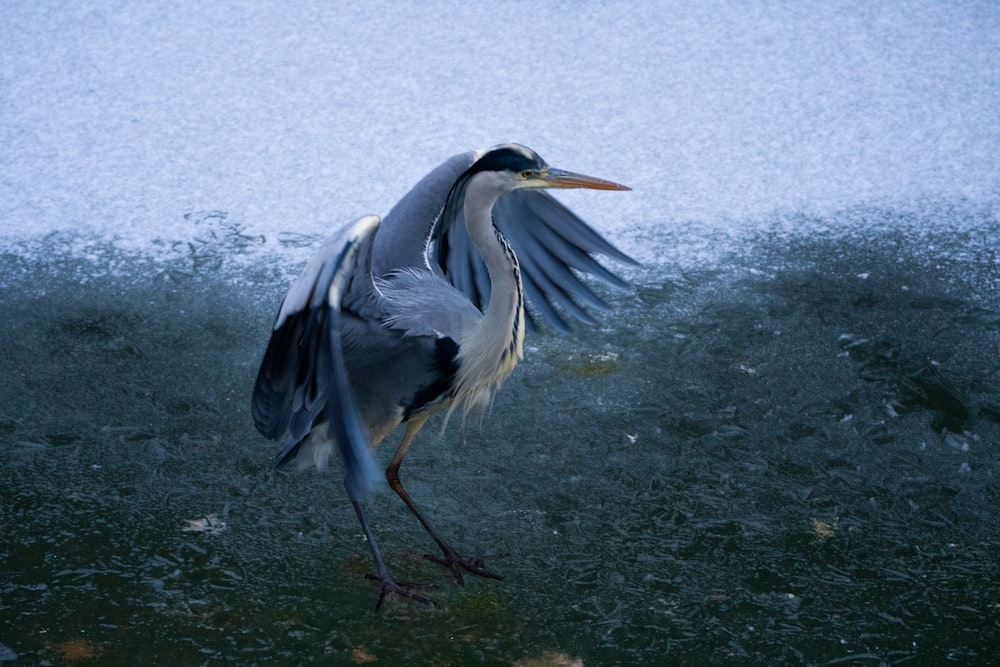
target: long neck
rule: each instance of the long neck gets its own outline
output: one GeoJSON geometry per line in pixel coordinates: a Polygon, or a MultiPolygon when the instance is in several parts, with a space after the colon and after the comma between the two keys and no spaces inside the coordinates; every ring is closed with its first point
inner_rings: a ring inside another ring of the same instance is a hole
{"type": "Polygon", "coordinates": [[[507,242],[493,225],[492,216],[493,206],[500,194],[485,182],[489,175],[484,174],[472,179],[467,188],[464,205],[464,213],[468,234],[484,259],[490,280],[490,298],[479,326],[496,333],[514,333],[512,328],[519,325],[519,312],[523,307],[523,301],[519,267],[517,259],[507,242]]]}
{"type": "Polygon", "coordinates": [[[493,394],[521,358],[524,332],[524,309],[520,273],[517,259],[510,247],[492,224],[492,208],[501,191],[492,184],[490,173],[481,173],[472,177],[466,189],[464,204],[464,213],[469,236],[483,257],[491,283],[489,302],[481,320],[460,340],[459,365],[455,401],[465,403],[465,410],[488,404],[493,394]]]}

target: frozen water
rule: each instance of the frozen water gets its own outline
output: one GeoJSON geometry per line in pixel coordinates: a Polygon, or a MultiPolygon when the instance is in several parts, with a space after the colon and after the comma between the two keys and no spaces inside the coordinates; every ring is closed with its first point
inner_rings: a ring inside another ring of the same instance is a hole
{"type": "Polygon", "coordinates": [[[669,229],[668,259],[683,261],[688,240],[698,262],[701,240],[710,235],[713,247],[739,245],[743,231],[791,213],[823,214],[863,205],[996,204],[1000,187],[1000,10],[992,3],[747,3],[743,2],[596,4],[514,2],[494,6],[444,2],[349,6],[328,3],[140,5],[96,2],[83,4],[14,3],[1,9],[0,217],[5,245],[60,229],[151,251],[197,234],[191,219],[206,211],[223,211],[252,234],[319,233],[366,213],[383,213],[428,169],[453,153],[512,139],[534,147],[554,164],[627,182],[636,189],[628,198],[571,194],[572,203],[584,202],[589,218],[646,261],[663,256],[636,240],[669,229]]]}
{"type": "Polygon", "coordinates": [[[1000,574],[998,335],[1000,328],[1000,7],[994,3],[447,3],[5,3],[0,14],[0,478],[0,659],[56,664],[97,657],[105,664],[236,662],[587,665],[686,663],[973,662],[995,656],[1000,574]],[[423,431],[403,469],[408,488],[448,536],[471,549],[512,554],[497,564],[508,580],[457,586],[422,558],[427,538],[389,493],[375,499],[371,523],[398,574],[435,584],[436,612],[395,601],[370,616],[369,555],[334,475],[270,473],[271,445],[254,432],[246,402],[271,319],[289,277],[330,228],[371,212],[383,214],[426,171],[453,153],[512,139],[534,147],[553,164],[630,184],[633,193],[567,193],[561,198],[646,266],[634,272],[632,293],[606,294],[614,307],[599,329],[531,338],[527,357],[480,426],[423,431]]]}

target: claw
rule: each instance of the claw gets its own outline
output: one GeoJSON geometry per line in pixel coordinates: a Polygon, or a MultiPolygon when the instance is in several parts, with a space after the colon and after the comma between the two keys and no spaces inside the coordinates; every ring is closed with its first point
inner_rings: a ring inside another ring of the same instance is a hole
{"type": "Polygon", "coordinates": [[[486,568],[484,561],[489,560],[495,560],[506,557],[510,554],[502,554],[477,557],[465,557],[450,549],[442,549],[444,556],[437,556],[425,554],[424,559],[440,564],[449,569],[454,576],[459,586],[464,586],[464,578],[461,571],[463,569],[472,574],[482,577],[502,581],[505,577],[486,568]]]}
{"type": "Polygon", "coordinates": [[[376,603],[374,609],[377,612],[381,606],[387,594],[393,593],[420,603],[432,606],[436,606],[436,602],[415,592],[414,588],[423,588],[419,584],[415,584],[411,582],[398,581],[388,574],[381,576],[369,573],[365,575],[367,579],[380,581],[380,592],[376,603]]]}

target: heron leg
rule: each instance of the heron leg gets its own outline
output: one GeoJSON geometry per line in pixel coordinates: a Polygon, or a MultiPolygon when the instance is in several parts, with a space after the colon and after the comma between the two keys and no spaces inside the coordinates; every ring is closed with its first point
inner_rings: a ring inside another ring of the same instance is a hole
{"type": "Polygon", "coordinates": [[[394,593],[421,603],[435,605],[434,601],[424,597],[414,592],[411,586],[397,580],[391,576],[381,554],[360,504],[352,500],[353,505],[375,561],[378,575],[368,575],[369,578],[380,580],[380,592],[374,610],[378,611],[384,599],[388,593],[394,593]]]}
{"type": "Polygon", "coordinates": [[[424,558],[445,566],[451,571],[460,586],[464,586],[463,570],[475,575],[502,581],[504,577],[484,567],[484,560],[496,558],[500,556],[468,557],[462,556],[443,539],[416,506],[402,485],[399,475],[400,466],[414,437],[424,424],[429,415],[421,415],[407,422],[406,431],[398,448],[386,471],[386,479],[392,489],[402,500],[442,551],[443,556],[439,557],[425,554],[424,558]]]}

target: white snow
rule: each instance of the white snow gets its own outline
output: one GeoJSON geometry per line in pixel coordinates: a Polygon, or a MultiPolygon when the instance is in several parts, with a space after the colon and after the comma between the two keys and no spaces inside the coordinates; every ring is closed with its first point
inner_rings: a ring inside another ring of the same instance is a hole
{"type": "Polygon", "coordinates": [[[628,251],[648,260],[704,251],[704,239],[736,245],[747,228],[785,224],[790,213],[818,216],[859,206],[972,206],[1000,212],[1000,4],[993,2],[635,2],[502,2],[342,3],[314,1],[293,3],[231,3],[41,2],[3,3],[0,14],[0,246],[24,248],[51,231],[71,232],[154,253],[196,233],[194,220],[212,211],[271,242],[281,231],[320,235],[365,213],[383,214],[424,172],[455,153],[511,140],[531,145],[554,165],[630,184],[634,193],[567,193],[561,197],[628,251]],[[664,237],[673,249],[667,255],[651,246],[648,239],[664,237]]]}

